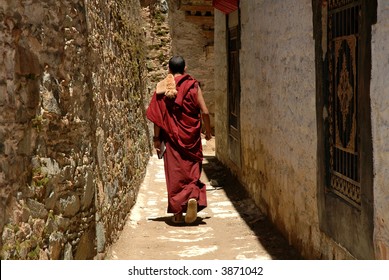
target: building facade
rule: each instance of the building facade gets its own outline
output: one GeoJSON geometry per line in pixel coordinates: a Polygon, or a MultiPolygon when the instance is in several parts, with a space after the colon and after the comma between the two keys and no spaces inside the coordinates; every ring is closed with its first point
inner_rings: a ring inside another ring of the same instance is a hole
{"type": "Polygon", "coordinates": [[[337,1],[316,0],[282,1],[236,1],[235,9],[232,1],[214,1],[215,11],[215,54],[216,156],[233,171],[246,187],[258,205],[296,248],[307,258],[338,259],[389,259],[389,211],[388,207],[389,190],[384,186],[389,178],[389,161],[387,140],[389,115],[387,110],[389,99],[387,92],[388,54],[388,3],[382,0],[374,1],[357,0],[337,1]]]}

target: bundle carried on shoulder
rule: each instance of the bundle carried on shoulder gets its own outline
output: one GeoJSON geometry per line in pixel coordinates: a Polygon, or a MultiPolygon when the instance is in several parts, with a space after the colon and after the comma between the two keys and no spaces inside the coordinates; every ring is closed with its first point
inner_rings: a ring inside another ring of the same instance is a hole
{"type": "Polygon", "coordinates": [[[172,74],[168,74],[166,78],[163,80],[157,83],[156,92],[156,94],[164,94],[169,98],[175,98],[177,94],[177,92],[175,80],[173,75],[172,74]]]}

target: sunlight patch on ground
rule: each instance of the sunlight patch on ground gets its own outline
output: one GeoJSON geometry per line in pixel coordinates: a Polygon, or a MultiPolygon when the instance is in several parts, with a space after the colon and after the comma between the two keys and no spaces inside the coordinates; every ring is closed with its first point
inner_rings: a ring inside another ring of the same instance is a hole
{"type": "Polygon", "coordinates": [[[220,202],[215,202],[211,203],[211,207],[220,207],[231,206],[233,205],[231,201],[224,201],[220,202]]]}
{"type": "Polygon", "coordinates": [[[234,212],[231,209],[227,208],[215,207],[211,206],[210,208],[212,209],[212,212],[216,214],[227,213],[234,212]]]}
{"type": "Polygon", "coordinates": [[[154,181],[155,182],[163,183],[167,180],[165,180],[165,176],[164,172],[163,174],[157,173],[159,174],[156,174],[154,181]]]}
{"type": "Polygon", "coordinates": [[[261,256],[255,255],[255,257],[246,257],[246,256],[242,254],[238,254],[240,255],[237,255],[236,259],[239,260],[250,260],[254,259],[259,260],[272,260],[271,256],[267,255],[263,255],[261,256]]]}
{"type": "Polygon", "coordinates": [[[214,213],[214,217],[217,218],[230,218],[239,217],[239,215],[238,213],[231,210],[232,209],[227,209],[215,207],[212,207],[212,212],[214,213]]]}
{"type": "Polygon", "coordinates": [[[168,241],[173,242],[187,243],[204,241],[205,239],[209,239],[214,237],[212,236],[201,237],[195,238],[192,237],[189,239],[182,238],[172,237],[161,236],[157,238],[160,240],[164,240],[168,241]]]}
{"type": "Polygon", "coordinates": [[[215,245],[213,246],[205,246],[207,247],[194,246],[186,247],[186,249],[181,251],[181,252],[177,254],[181,257],[194,257],[203,255],[216,251],[218,248],[219,247],[215,245]]]}
{"type": "Polygon", "coordinates": [[[215,214],[214,217],[217,218],[225,219],[228,218],[234,218],[239,217],[239,214],[237,213],[223,213],[219,214],[215,214]]]}
{"type": "Polygon", "coordinates": [[[115,260],[119,259],[115,251],[112,251],[110,257],[111,259],[115,260]]]}
{"type": "Polygon", "coordinates": [[[169,235],[170,234],[177,236],[184,236],[200,234],[204,234],[214,230],[210,227],[199,227],[195,229],[197,230],[193,230],[193,228],[187,229],[173,230],[169,231],[169,235]]]}
{"type": "Polygon", "coordinates": [[[217,191],[214,191],[218,189],[214,189],[212,186],[211,188],[213,189],[206,189],[214,192],[210,193],[210,195],[215,197],[226,196],[222,193],[217,191]]]}
{"type": "Polygon", "coordinates": [[[153,200],[154,201],[148,201],[147,205],[150,206],[156,206],[157,205],[157,201],[153,200]]]}
{"type": "Polygon", "coordinates": [[[139,207],[139,204],[142,205],[144,204],[144,196],[140,195],[138,195],[137,202],[135,206],[131,209],[131,213],[129,218],[127,221],[128,225],[129,223],[132,228],[135,228],[140,220],[142,219],[142,207],[139,207]]]}

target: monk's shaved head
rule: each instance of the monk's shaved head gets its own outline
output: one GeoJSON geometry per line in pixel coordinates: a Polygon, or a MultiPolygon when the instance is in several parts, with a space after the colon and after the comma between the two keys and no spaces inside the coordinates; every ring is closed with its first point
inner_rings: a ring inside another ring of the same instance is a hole
{"type": "Polygon", "coordinates": [[[180,56],[173,56],[169,61],[169,68],[170,70],[173,75],[178,73],[183,74],[185,69],[185,60],[180,56]]]}

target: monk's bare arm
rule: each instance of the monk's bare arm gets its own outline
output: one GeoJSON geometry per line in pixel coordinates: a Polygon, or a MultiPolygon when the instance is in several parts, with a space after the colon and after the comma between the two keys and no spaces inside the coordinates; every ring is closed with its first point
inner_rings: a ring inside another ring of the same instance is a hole
{"type": "Polygon", "coordinates": [[[209,112],[204,100],[201,88],[199,86],[198,88],[198,95],[197,93],[198,102],[200,109],[202,113],[203,122],[205,127],[205,132],[206,130],[205,136],[206,140],[210,140],[212,136],[211,133],[211,129],[209,112]]]}

